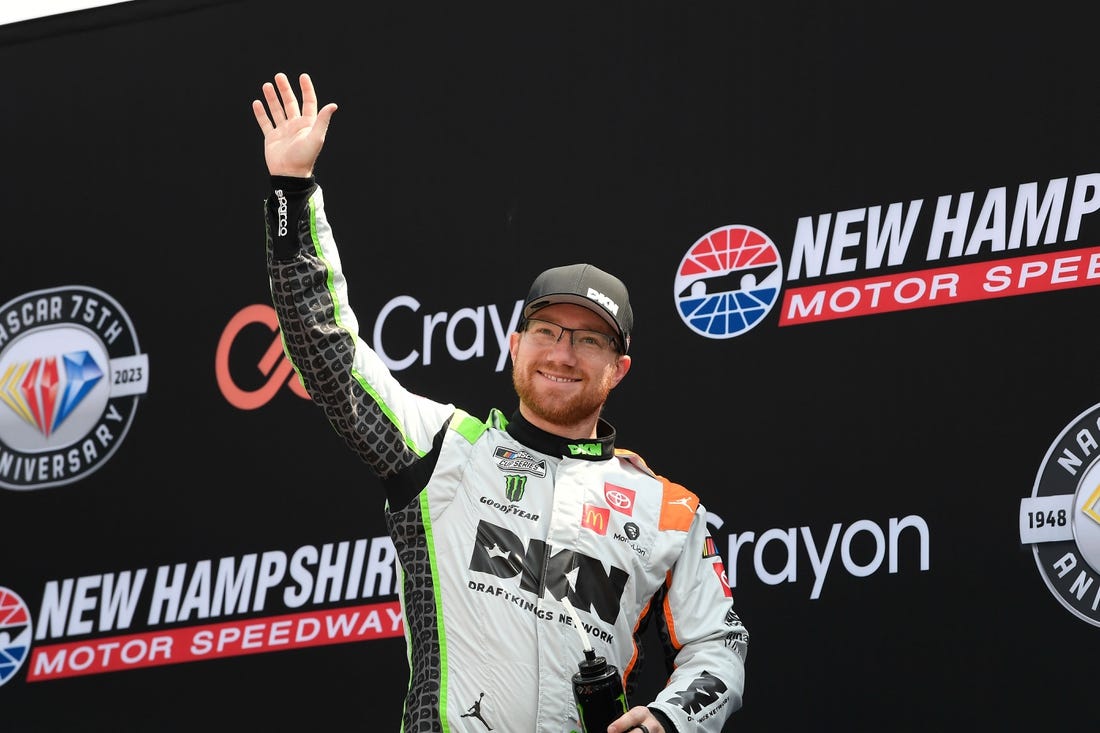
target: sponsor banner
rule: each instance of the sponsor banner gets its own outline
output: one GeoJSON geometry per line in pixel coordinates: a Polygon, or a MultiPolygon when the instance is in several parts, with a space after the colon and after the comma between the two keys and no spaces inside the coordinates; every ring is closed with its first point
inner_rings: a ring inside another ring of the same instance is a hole
{"type": "Polygon", "coordinates": [[[404,634],[396,584],[395,549],[389,537],[299,546],[291,551],[271,550],[217,558],[44,581],[36,615],[17,592],[0,586],[0,687],[26,663],[29,682],[318,646],[375,640],[404,634]],[[262,617],[256,615],[274,604],[278,610],[262,617]]]}
{"type": "MultiPolygon", "coordinates": [[[[800,563],[809,563],[812,583],[809,593],[810,600],[820,599],[830,571],[844,572],[853,577],[864,578],[884,570],[890,574],[915,571],[926,572],[930,570],[931,531],[927,522],[917,514],[900,518],[890,517],[884,526],[870,519],[860,519],[846,526],[835,522],[826,533],[811,530],[810,526],[768,529],[763,532],[745,531],[728,534],[727,556],[729,564],[728,584],[732,588],[738,587],[740,570],[752,570],[756,579],[769,586],[807,581],[805,570],[800,574],[800,563]]],[[[716,528],[722,527],[722,521],[713,514],[707,518],[716,528]]]]}
{"type": "Polygon", "coordinates": [[[1019,185],[1012,193],[1006,186],[939,196],[932,207],[922,199],[801,217],[795,225],[786,269],[778,244],[762,230],[739,224],[715,228],[698,239],[683,256],[674,278],[674,303],[686,327],[711,340],[738,337],[762,323],[782,295],[778,327],[1100,285],[1100,246],[1065,247],[1078,240],[1084,220],[1100,208],[1100,174],[1092,173],[1019,185]],[[781,293],[785,268],[788,288],[781,293]],[[814,284],[821,277],[830,282],[814,284]]]}

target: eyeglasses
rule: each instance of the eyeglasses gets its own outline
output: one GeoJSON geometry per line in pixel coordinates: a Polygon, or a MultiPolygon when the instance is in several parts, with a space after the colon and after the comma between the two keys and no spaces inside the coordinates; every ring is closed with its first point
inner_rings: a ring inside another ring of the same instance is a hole
{"type": "Polygon", "coordinates": [[[598,331],[583,329],[573,329],[564,327],[556,323],[539,319],[528,318],[524,330],[535,346],[542,348],[550,348],[559,342],[565,332],[570,332],[570,342],[574,350],[580,355],[591,357],[601,356],[611,351],[617,351],[617,337],[598,331]]]}

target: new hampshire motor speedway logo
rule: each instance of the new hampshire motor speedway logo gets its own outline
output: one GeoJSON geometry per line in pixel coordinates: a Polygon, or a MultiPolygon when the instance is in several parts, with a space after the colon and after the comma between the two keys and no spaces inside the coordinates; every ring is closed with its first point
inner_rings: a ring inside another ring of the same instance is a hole
{"type": "Polygon", "coordinates": [[[674,277],[674,302],[681,319],[694,332],[709,339],[727,339],[742,335],[763,322],[783,296],[777,325],[785,326],[1089,286],[1100,285],[1100,247],[1056,249],[1079,239],[1083,221],[1100,207],[1100,172],[1055,179],[938,196],[933,203],[918,199],[799,218],[794,228],[789,267],[785,273],[779,248],[766,232],[741,224],[713,228],[694,242],[684,254],[674,277]]]}
{"type": "Polygon", "coordinates": [[[727,226],[710,231],[694,243],[682,259],[675,278],[675,289],[678,311],[685,324],[698,334],[710,338],[731,338],[750,330],[766,316],[776,301],[782,285],[782,265],[778,248],[763,232],[749,226],[727,226]]]}
{"type": "Polygon", "coordinates": [[[72,483],[96,471],[122,444],[134,417],[140,396],[147,392],[149,376],[148,356],[140,351],[137,336],[126,312],[109,294],[87,286],[67,286],[26,293],[0,307],[0,487],[15,490],[39,489],[72,483]]]}
{"type": "Polygon", "coordinates": [[[179,561],[150,568],[132,568],[43,580],[37,610],[32,609],[17,592],[0,584],[0,688],[24,671],[24,683],[39,683],[75,677],[402,636],[404,629],[394,570],[397,553],[388,535],[179,561]]]}
{"type": "Polygon", "coordinates": [[[1100,403],[1082,413],[1066,426],[1049,448],[1038,472],[1031,496],[1021,499],[1019,521],[1020,541],[1024,544],[1031,544],[1038,569],[1050,592],[1075,616],[1095,626],[1100,626],[1100,403]]]}
{"type": "Polygon", "coordinates": [[[31,648],[31,616],[25,603],[15,592],[0,586],[0,686],[4,685],[21,667],[31,648]]]}

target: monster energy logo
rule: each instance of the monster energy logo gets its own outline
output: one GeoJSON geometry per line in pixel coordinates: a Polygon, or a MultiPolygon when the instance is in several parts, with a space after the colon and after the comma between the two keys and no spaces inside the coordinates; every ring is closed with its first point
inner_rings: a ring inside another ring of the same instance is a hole
{"type": "Polygon", "coordinates": [[[505,478],[505,494],[507,499],[512,502],[517,502],[521,500],[523,496],[527,477],[519,475],[507,475],[505,478]]]}

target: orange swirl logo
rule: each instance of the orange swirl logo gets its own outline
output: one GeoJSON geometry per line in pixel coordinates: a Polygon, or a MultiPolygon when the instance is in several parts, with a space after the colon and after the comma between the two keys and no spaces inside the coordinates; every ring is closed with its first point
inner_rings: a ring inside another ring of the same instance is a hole
{"type": "Polygon", "coordinates": [[[284,353],[276,314],[271,306],[256,304],[243,308],[228,322],[219,340],[215,357],[215,373],[218,386],[222,394],[231,405],[242,410],[254,410],[270,402],[284,385],[301,398],[310,399],[284,353]],[[252,325],[263,325],[274,337],[254,365],[265,380],[257,389],[249,390],[242,387],[234,380],[230,366],[234,347],[241,339],[242,333],[252,325]]]}

